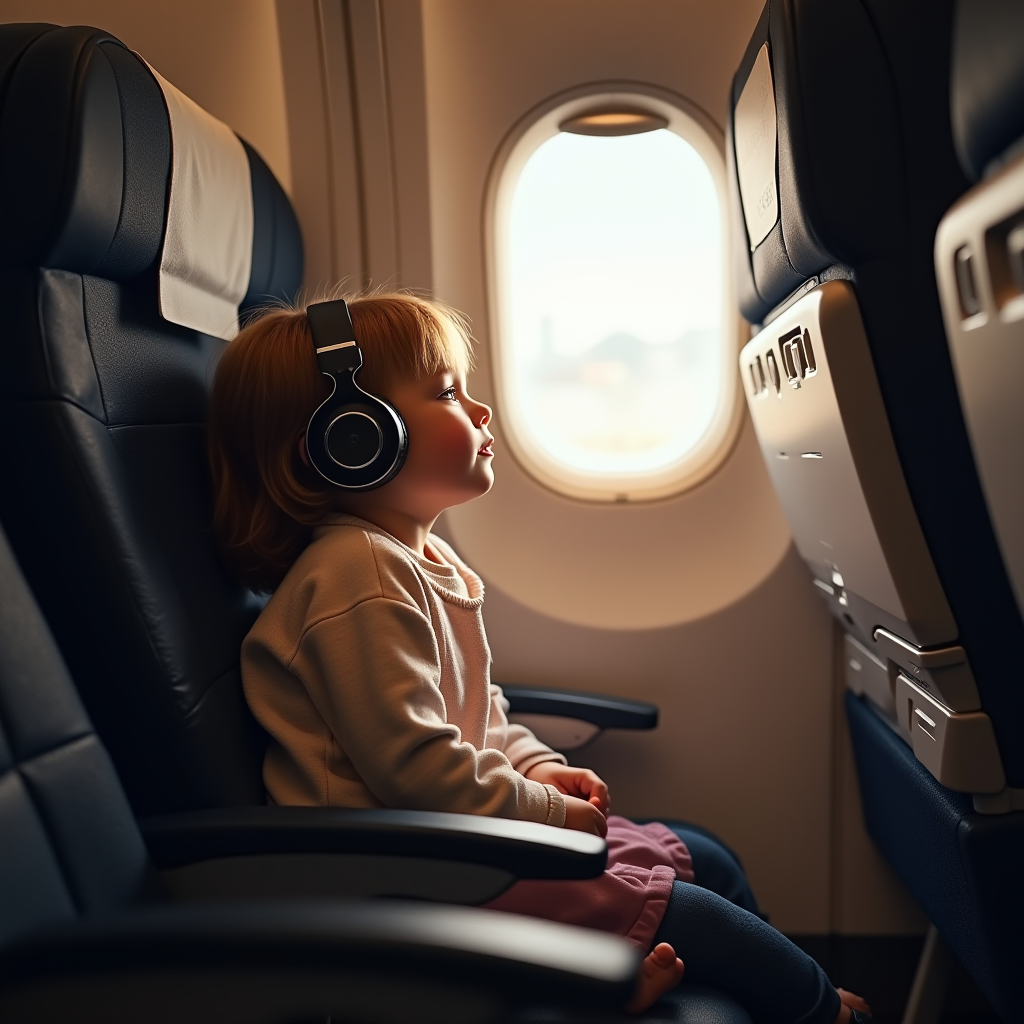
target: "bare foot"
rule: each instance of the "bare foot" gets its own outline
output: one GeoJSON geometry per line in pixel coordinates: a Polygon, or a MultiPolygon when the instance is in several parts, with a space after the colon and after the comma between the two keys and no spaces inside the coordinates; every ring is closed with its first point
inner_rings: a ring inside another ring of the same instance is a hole
{"type": "Polygon", "coordinates": [[[684,968],[683,962],[675,956],[674,948],[667,943],[659,943],[643,961],[637,991],[627,1008],[627,1012],[635,1014],[644,1011],[652,1005],[666,992],[677,985],[683,976],[684,968]]]}
{"type": "Polygon", "coordinates": [[[869,1004],[861,997],[842,988],[836,989],[841,1001],[841,1008],[835,1024],[847,1024],[851,1016],[851,1010],[857,1010],[870,1016],[871,1012],[869,1004]]]}

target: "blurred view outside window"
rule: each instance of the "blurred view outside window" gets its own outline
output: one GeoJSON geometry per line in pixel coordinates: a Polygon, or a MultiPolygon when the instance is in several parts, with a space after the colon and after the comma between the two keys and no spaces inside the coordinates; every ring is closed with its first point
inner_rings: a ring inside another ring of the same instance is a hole
{"type": "Polygon", "coordinates": [[[512,192],[506,231],[506,292],[510,347],[505,351],[506,394],[514,404],[517,424],[556,464],[600,478],[636,479],[685,460],[711,428],[722,393],[722,220],[716,184],[704,159],[679,134],[663,129],[628,136],[598,137],[560,133],[544,141],[527,160],[512,192]]]}

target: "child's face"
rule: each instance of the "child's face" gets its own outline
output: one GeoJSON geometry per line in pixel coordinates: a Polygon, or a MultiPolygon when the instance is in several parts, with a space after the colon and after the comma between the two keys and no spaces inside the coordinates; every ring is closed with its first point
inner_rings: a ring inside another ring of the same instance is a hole
{"type": "Polygon", "coordinates": [[[396,383],[386,389],[386,396],[399,410],[408,428],[409,446],[406,462],[396,478],[383,488],[393,491],[388,498],[413,516],[435,516],[445,509],[486,493],[493,484],[492,451],[493,437],[487,428],[492,409],[468,396],[464,377],[451,371],[444,371],[419,380],[396,383]]]}

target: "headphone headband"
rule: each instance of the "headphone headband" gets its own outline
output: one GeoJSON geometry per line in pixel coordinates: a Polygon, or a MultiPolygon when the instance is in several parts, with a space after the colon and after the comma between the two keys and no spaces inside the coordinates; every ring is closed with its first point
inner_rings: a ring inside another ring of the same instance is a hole
{"type": "Polygon", "coordinates": [[[342,300],[312,304],[307,307],[307,315],[320,370],[326,374],[358,371],[362,364],[362,355],[357,342],[347,302],[342,300]]]}
{"type": "Polygon", "coordinates": [[[333,384],[331,396],[313,413],[306,430],[306,447],[311,462],[320,475],[342,489],[362,491],[382,486],[397,474],[405,460],[408,443],[406,427],[398,411],[383,398],[369,394],[359,387],[354,378],[364,363],[347,304],[343,299],[308,305],[307,315],[319,369],[333,384]]]}

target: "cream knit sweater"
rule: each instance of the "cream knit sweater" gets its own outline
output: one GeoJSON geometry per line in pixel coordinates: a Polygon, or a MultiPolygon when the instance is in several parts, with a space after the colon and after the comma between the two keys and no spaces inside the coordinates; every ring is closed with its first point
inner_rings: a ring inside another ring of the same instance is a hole
{"type": "Polygon", "coordinates": [[[276,590],[242,645],[242,681],[250,708],[271,737],[263,774],[270,798],[278,804],[417,809],[472,813],[529,820],[559,826],[565,823],[565,800],[555,788],[527,780],[522,774],[541,761],[565,761],[522,726],[509,724],[501,688],[489,683],[490,655],[482,621],[483,584],[443,541],[431,535],[427,545],[442,564],[422,556],[372,524],[350,516],[330,516],[276,590]]]}

